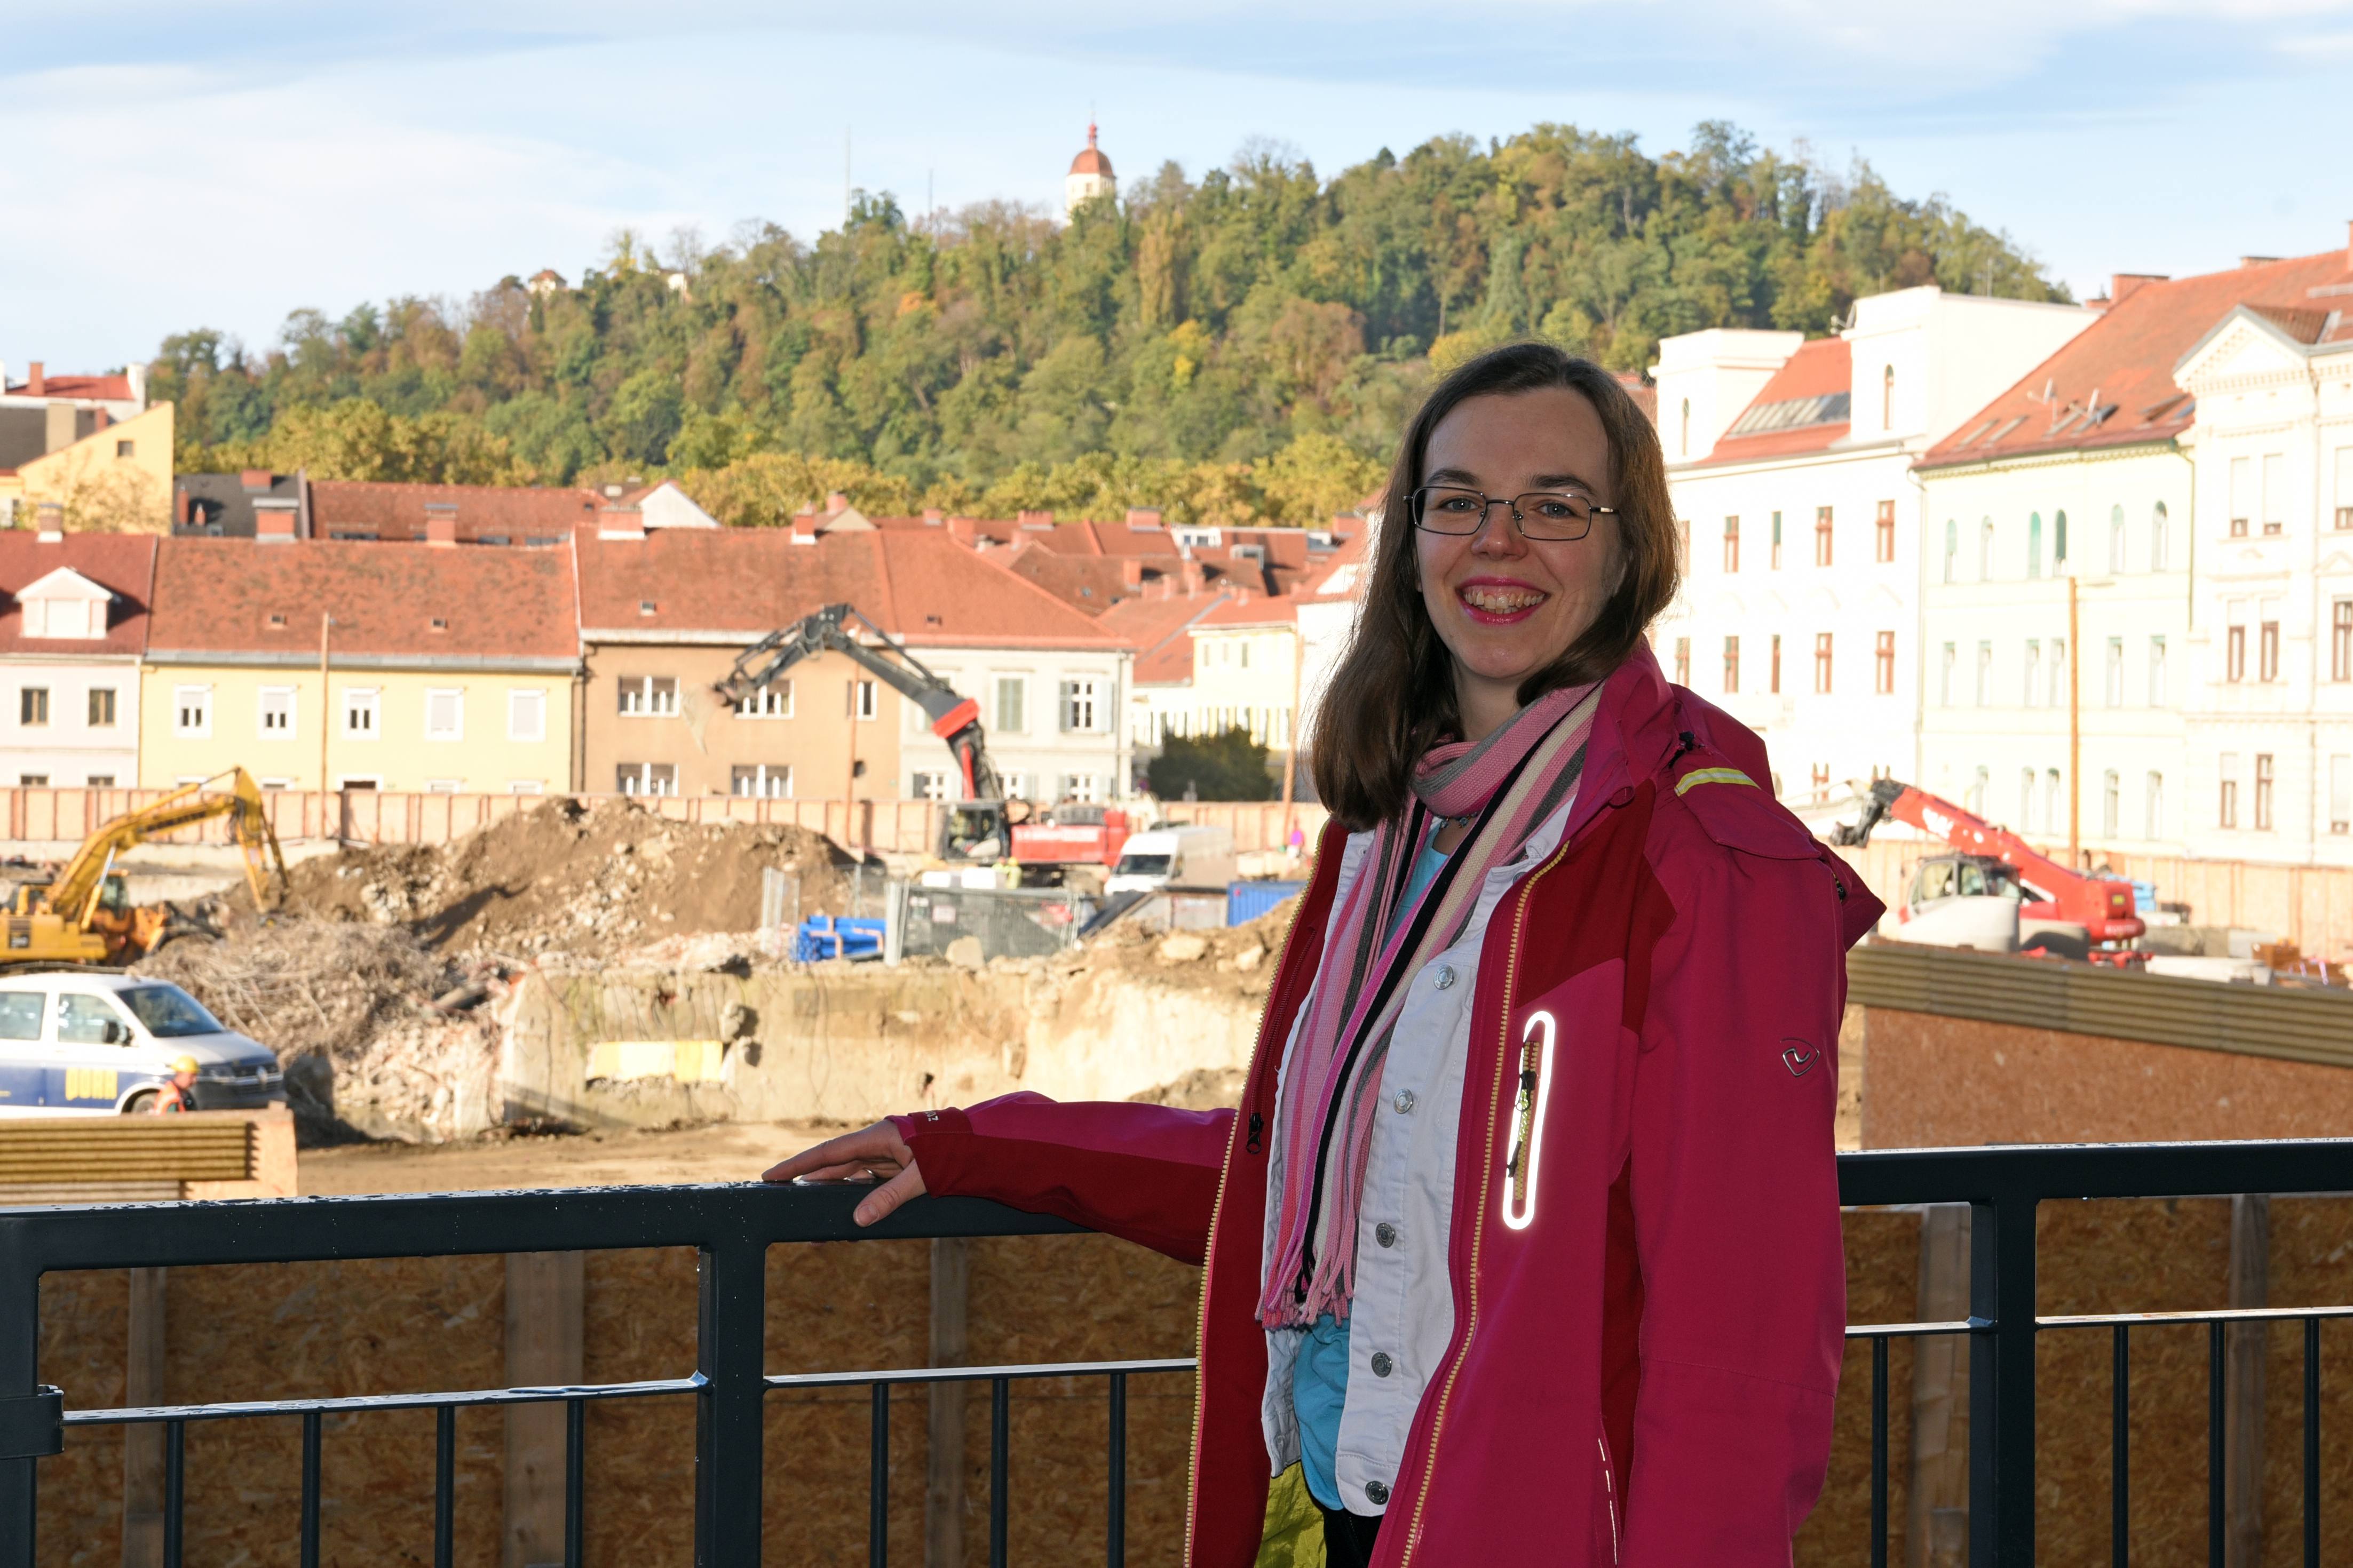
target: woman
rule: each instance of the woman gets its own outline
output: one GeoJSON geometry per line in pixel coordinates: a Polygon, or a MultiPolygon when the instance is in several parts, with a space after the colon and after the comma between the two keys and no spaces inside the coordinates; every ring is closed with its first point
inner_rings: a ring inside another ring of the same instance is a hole
{"type": "Polygon", "coordinates": [[[1676,589],[1674,527],[1656,433],[1613,377],[1588,362],[1532,343],[1495,351],[1459,367],[1434,390],[1408,429],[1383,509],[1364,615],[1324,697],[1312,765],[1332,818],[1275,977],[1239,1112],[1190,1113],[1133,1104],[1057,1105],[1033,1094],[883,1121],[777,1164],[768,1180],[888,1175],[856,1211],[869,1224],[918,1193],[971,1194],[1061,1215],[1206,1265],[1187,1561],[1206,1568],[1246,1568],[1266,1540],[1321,1519],[1330,1563],[1783,1564],[1823,1478],[1841,1345],[1843,1280],[1832,1137],[1844,948],[1877,919],[1877,901],[1771,797],[1764,750],[1750,731],[1662,677],[1643,633],[1676,589]]]}

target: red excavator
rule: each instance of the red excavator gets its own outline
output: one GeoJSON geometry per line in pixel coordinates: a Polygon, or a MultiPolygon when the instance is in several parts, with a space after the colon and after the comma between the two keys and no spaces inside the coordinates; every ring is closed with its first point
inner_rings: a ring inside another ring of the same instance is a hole
{"type": "Polygon", "coordinates": [[[2021,920],[2058,921],[2081,925],[2091,943],[2127,942],[2142,935],[2146,927],[2136,912],[2134,889],[2130,881],[2095,877],[2070,869],[2034,849],[2021,838],[1919,788],[1889,779],[1871,784],[1862,815],[1856,825],[1833,828],[1833,843],[1862,846],[1879,823],[1893,817],[1953,845],[1957,853],[1926,858],[1917,867],[1906,902],[1905,918],[1929,901],[1952,896],[2004,895],[2020,899],[2021,920]]]}
{"type": "Polygon", "coordinates": [[[1009,859],[1018,866],[1025,885],[1060,885],[1074,873],[1080,881],[1102,877],[1118,861],[1130,827],[1124,809],[1072,801],[1036,809],[1026,801],[1008,800],[987,752],[978,706],[926,668],[902,645],[847,604],[826,605],[789,627],[771,633],[738,656],[729,675],[713,689],[731,706],[738,705],[803,659],[828,651],[845,656],[915,703],[930,720],[932,731],[946,744],[957,765],[958,795],[943,811],[935,859],[950,865],[987,865],[1009,859]],[[860,638],[850,623],[864,628],[897,662],[860,638]]]}

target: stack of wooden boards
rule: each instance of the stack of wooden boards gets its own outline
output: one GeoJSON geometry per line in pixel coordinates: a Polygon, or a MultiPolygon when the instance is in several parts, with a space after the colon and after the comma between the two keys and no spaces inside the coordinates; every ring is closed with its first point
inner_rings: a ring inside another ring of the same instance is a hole
{"type": "Polygon", "coordinates": [[[171,1116],[100,1116],[0,1120],[0,1206],[27,1204],[130,1202],[206,1198],[293,1195],[295,1164],[291,1118],[281,1107],[259,1111],[218,1111],[171,1116]]]}

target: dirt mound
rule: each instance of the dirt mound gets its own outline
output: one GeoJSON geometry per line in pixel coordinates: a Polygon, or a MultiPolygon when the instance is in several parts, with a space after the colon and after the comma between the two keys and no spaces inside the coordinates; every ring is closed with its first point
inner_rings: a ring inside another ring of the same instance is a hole
{"type": "Polygon", "coordinates": [[[287,908],[316,919],[402,927],[430,952],[529,959],[546,952],[603,957],[679,933],[751,931],[758,923],[763,869],[774,867],[798,879],[801,913],[839,913],[849,858],[818,834],[798,827],[744,824],[690,825],[664,817],[627,801],[605,800],[589,806],[567,798],[517,814],[446,847],[410,846],[349,848],[294,867],[287,908]]]}

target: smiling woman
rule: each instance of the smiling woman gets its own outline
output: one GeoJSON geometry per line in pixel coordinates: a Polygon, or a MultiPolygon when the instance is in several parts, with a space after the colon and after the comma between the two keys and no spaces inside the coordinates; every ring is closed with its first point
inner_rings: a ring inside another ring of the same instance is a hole
{"type": "Polygon", "coordinates": [[[892,1119],[781,1163],[768,1179],[880,1179],[857,1212],[869,1224],[920,1193],[970,1194],[1071,1218],[1206,1266],[1188,1562],[1248,1568],[1268,1545],[1321,1534],[1331,1568],[1404,1562],[1781,1565],[1823,1479],[1841,1346],[1843,1276],[1831,1130],[1845,950],[1882,912],[1867,889],[1759,786],[1769,764],[1755,734],[1662,677],[1643,634],[1675,588],[1674,535],[1657,436],[1612,376],[1554,348],[1524,343],[1471,360],[1439,385],[1407,429],[1380,518],[1369,598],[1316,724],[1315,781],[1334,813],[1286,942],[1238,1110],[1201,1113],[1132,1104],[1057,1104],[1033,1094],[892,1119]]]}

